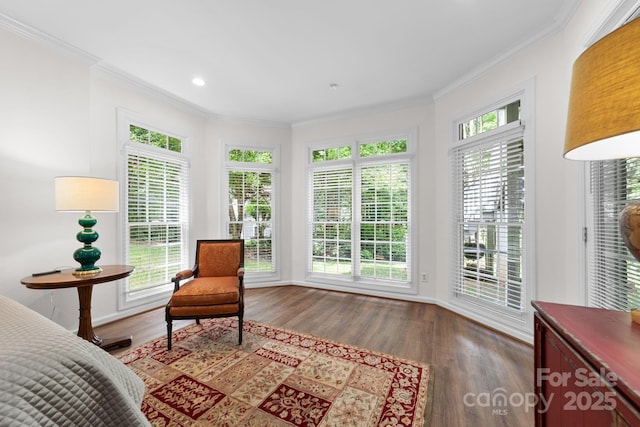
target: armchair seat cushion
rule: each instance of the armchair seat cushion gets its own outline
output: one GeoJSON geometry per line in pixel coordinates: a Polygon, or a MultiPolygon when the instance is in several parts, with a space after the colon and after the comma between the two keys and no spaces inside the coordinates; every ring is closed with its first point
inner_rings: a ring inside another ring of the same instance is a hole
{"type": "Polygon", "coordinates": [[[237,309],[240,297],[237,276],[225,276],[221,277],[198,277],[182,285],[172,296],[170,304],[172,308],[182,307],[203,306],[212,306],[224,304],[234,304],[237,309]]]}

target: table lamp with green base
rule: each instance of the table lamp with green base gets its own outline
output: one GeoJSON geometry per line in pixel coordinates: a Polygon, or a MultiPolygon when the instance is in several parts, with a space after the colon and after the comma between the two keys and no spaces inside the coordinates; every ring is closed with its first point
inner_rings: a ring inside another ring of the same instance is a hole
{"type": "Polygon", "coordinates": [[[98,211],[107,212],[118,212],[119,202],[118,181],[89,177],[65,176],[55,178],[56,211],[74,211],[85,212],[84,216],[79,219],[78,223],[84,229],[76,234],[76,239],[84,245],[73,253],[73,257],[81,265],[72,273],[77,276],[91,275],[100,273],[102,269],[94,264],[101,258],[101,251],[92,245],[99,237],[98,233],[93,229],[98,220],[91,213],[98,211]]]}

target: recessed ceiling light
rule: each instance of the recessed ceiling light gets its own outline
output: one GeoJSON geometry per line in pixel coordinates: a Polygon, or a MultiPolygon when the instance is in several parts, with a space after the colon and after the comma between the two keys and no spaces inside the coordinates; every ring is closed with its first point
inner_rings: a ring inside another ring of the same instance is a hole
{"type": "Polygon", "coordinates": [[[203,86],[207,83],[200,77],[195,77],[192,79],[192,83],[197,86],[203,86]]]}
{"type": "Polygon", "coordinates": [[[334,90],[338,89],[339,86],[338,83],[330,83],[329,85],[330,89],[334,90]]]}

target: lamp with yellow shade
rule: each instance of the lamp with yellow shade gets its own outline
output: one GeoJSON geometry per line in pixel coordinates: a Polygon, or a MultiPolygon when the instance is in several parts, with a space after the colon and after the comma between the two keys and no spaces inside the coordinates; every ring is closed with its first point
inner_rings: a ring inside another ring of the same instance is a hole
{"type": "MultiPolygon", "coordinates": [[[[589,47],[574,63],[565,142],[564,157],[573,160],[602,160],[640,157],[640,18],[624,25],[589,47]]],[[[640,201],[630,202],[619,214],[619,230],[625,244],[633,256],[640,262],[640,201]]],[[[640,323],[640,312],[633,310],[632,314],[634,322],[640,323]]]]}
{"type": "Polygon", "coordinates": [[[103,270],[94,264],[101,258],[101,251],[92,245],[100,236],[93,229],[98,220],[91,214],[96,211],[111,212],[117,212],[119,207],[119,200],[118,181],[89,177],[67,176],[55,178],[56,211],[74,211],[85,212],[84,216],[80,218],[78,222],[83,229],[75,236],[84,245],[73,253],[73,258],[82,265],[72,273],[77,276],[91,275],[99,273],[103,270]]]}

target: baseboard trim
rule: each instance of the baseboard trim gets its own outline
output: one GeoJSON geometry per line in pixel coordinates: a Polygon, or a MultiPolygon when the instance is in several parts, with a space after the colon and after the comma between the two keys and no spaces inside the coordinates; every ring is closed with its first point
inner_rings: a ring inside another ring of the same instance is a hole
{"type": "Polygon", "coordinates": [[[433,304],[437,304],[437,300],[417,295],[409,294],[395,293],[380,291],[375,291],[351,287],[327,284],[315,282],[294,282],[288,284],[290,285],[311,288],[343,292],[371,296],[400,300],[433,304]]]}
{"type": "MultiPolygon", "coordinates": [[[[356,288],[318,283],[298,282],[289,282],[280,281],[276,282],[267,282],[246,284],[246,289],[252,289],[289,286],[298,286],[308,288],[349,293],[384,298],[431,304],[436,305],[499,333],[503,334],[528,344],[533,344],[533,333],[529,334],[521,330],[516,329],[490,319],[483,318],[472,312],[462,309],[458,306],[454,305],[431,298],[418,295],[396,294],[385,292],[381,292],[369,291],[356,288]]],[[[119,312],[93,319],[93,325],[98,326],[138,314],[143,312],[162,307],[164,303],[157,305],[145,305],[129,310],[119,312]]]]}
{"type": "Polygon", "coordinates": [[[250,287],[290,286],[296,286],[357,294],[371,296],[415,302],[433,304],[466,318],[474,322],[497,332],[531,345],[533,344],[533,330],[531,333],[515,328],[509,326],[495,320],[484,318],[471,311],[466,310],[462,307],[435,299],[417,295],[398,294],[394,294],[386,292],[377,292],[342,286],[317,283],[301,282],[293,282],[289,283],[254,285],[250,287]]]}

